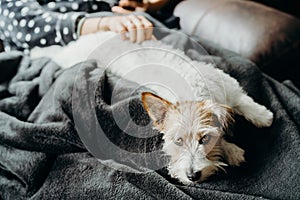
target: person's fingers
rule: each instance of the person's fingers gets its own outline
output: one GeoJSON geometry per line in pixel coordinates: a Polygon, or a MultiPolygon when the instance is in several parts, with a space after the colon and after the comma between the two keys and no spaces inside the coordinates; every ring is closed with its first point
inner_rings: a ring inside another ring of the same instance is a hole
{"type": "Polygon", "coordinates": [[[153,40],[157,41],[157,39],[153,34],[151,37],[151,40],[153,40]]]}
{"type": "Polygon", "coordinates": [[[136,42],[137,35],[135,26],[133,25],[129,25],[131,26],[127,26],[128,31],[129,33],[129,37],[131,42],[136,42]]]}
{"type": "Polygon", "coordinates": [[[144,17],[142,16],[128,15],[130,16],[117,16],[119,17],[113,19],[111,25],[111,30],[120,34],[120,35],[123,40],[129,39],[131,42],[135,42],[139,43],[145,40],[149,40],[152,39],[153,26],[151,22],[144,17]]]}
{"type": "Polygon", "coordinates": [[[112,10],[112,12],[120,14],[127,14],[132,12],[134,11],[127,10],[119,6],[113,6],[111,10],[112,10]]]}
{"type": "Polygon", "coordinates": [[[122,16],[112,16],[108,17],[105,17],[101,20],[103,20],[103,23],[107,24],[108,28],[108,30],[112,31],[116,33],[120,34],[122,40],[126,40],[127,39],[126,36],[127,28],[124,26],[122,20],[126,17],[122,16]],[[105,19],[105,23],[104,21],[105,19]]]}
{"type": "Polygon", "coordinates": [[[126,40],[127,39],[126,34],[127,30],[125,26],[121,23],[118,23],[116,26],[116,32],[119,33],[122,40],[126,40]]]}
{"type": "Polygon", "coordinates": [[[143,16],[138,16],[138,17],[142,23],[144,27],[145,31],[145,40],[151,40],[153,32],[153,24],[147,19],[143,16]]]}
{"type": "Polygon", "coordinates": [[[130,41],[133,42],[137,41],[136,40],[136,27],[134,23],[132,22],[131,21],[129,17],[126,17],[125,19],[124,17],[123,24],[126,28],[128,32],[130,41]]]}
{"type": "Polygon", "coordinates": [[[135,15],[132,15],[128,16],[128,17],[135,26],[136,30],[136,42],[139,43],[140,43],[145,40],[145,30],[143,24],[140,19],[136,16],[135,15]]]}

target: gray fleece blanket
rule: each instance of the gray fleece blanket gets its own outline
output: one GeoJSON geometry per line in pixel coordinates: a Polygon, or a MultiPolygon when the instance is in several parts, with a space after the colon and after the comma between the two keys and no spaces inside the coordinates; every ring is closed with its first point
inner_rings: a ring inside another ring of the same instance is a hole
{"type": "MultiPolygon", "coordinates": [[[[121,115],[129,109],[133,123],[123,122],[128,130],[134,128],[133,124],[146,125],[151,123],[141,104],[140,91],[131,91],[136,87],[134,83],[127,82],[118,91],[118,98],[112,103],[110,96],[115,84],[119,78],[105,72],[92,61],[81,63],[69,69],[63,70],[47,58],[32,60],[18,52],[0,53],[0,199],[143,199],[300,199],[300,139],[299,135],[300,125],[300,91],[289,81],[280,83],[265,75],[251,62],[231,52],[217,47],[205,41],[200,42],[212,56],[202,55],[190,46],[189,41],[167,34],[162,34],[162,39],[185,51],[193,59],[216,62],[217,66],[237,79],[250,96],[273,111],[276,118],[271,128],[258,129],[241,117],[236,115],[236,124],[233,128],[233,138],[227,138],[245,149],[247,162],[239,168],[227,168],[227,173],[221,173],[202,183],[186,186],[171,178],[168,174],[166,168],[156,169],[147,169],[147,161],[141,166],[134,166],[138,162],[133,159],[120,159],[125,155],[117,155],[107,150],[96,158],[87,149],[78,134],[79,128],[74,121],[74,100],[81,103],[81,97],[92,95],[94,112],[107,138],[116,145],[129,151],[142,152],[161,149],[161,135],[151,129],[143,130],[154,136],[146,138],[138,138],[127,135],[114,121],[112,113],[115,112],[121,115]],[[84,84],[80,85],[82,91],[87,91],[74,98],[74,84],[79,78],[84,84]],[[95,88],[94,93],[89,93],[91,86],[95,88]]],[[[95,146],[101,138],[88,132],[95,125],[86,123],[86,137],[95,138],[95,146]]],[[[79,108],[76,112],[81,113],[83,123],[89,112],[79,108]]]]}

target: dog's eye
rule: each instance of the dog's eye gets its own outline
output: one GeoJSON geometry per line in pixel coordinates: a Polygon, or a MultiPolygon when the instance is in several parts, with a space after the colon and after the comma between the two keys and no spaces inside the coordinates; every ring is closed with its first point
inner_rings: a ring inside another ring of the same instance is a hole
{"type": "Polygon", "coordinates": [[[200,140],[199,143],[202,144],[206,144],[210,141],[211,137],[211,136],[207,134],[208,135],[204,135],[200,140]]]}
{"type": "Polygon", "coordinates": [[[183,139],[180,137],[173,140],[173,141],[176,145],[181,146],[183,145],[183,139]]]}

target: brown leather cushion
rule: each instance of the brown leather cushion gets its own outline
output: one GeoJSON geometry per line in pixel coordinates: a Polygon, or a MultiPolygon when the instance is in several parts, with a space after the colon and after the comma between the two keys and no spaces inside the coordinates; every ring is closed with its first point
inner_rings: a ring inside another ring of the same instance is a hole
{"type": "MultiPolygon", "coordinates": [[[[238,53],[254,62],[263,69],[270,70],[280,71],[283,69],[269,69],[273,62],[276,64],[277,60],[284,56],[289,57],[289,54],[299,53],[300,45],[300,20],[296,18],[272,8],[251,1],[229,0],[188,0],[180,3],[175,9],[174,14],[180,18],[180,24],[183,31],[190,35],[194,35],[211,41],[223,47],[238,53]]],[[[279,68],[284,67],[279,65],[279,68]]]]}

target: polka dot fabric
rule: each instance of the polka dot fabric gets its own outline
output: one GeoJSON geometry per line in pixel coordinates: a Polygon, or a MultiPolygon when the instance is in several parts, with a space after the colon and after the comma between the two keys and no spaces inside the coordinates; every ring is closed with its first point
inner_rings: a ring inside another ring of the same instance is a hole
{"type": "Polygon", "coordinates": [[[25,50],[27,51],[35,46],[46,46],[58,44],[60,45],[64,45],[77,38],[76,31],[76,21],[78,17],[83,16],[87,13],[90,13],[104,11],[110,11],[110,8],[118,1],[112,0],[101,1],[99,0],[58,0],[54,1],[48,0],[1,0],[0,5],[0,38],[4,45],[6,51],[15,50],[25,50]]]}

